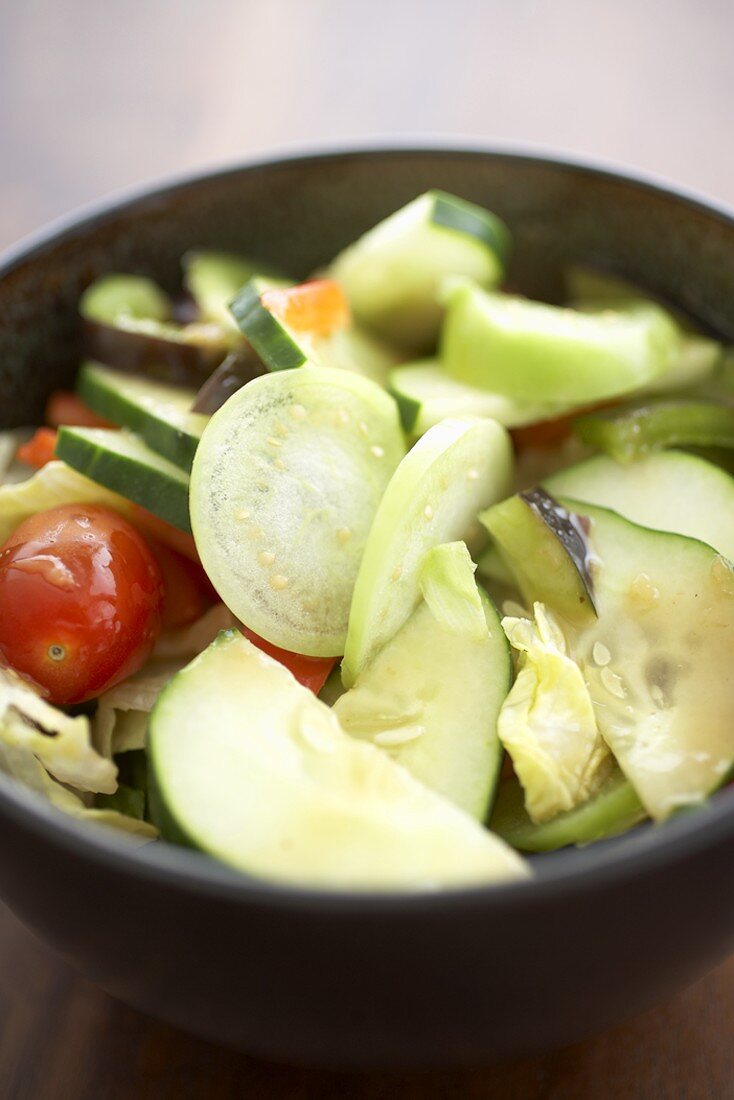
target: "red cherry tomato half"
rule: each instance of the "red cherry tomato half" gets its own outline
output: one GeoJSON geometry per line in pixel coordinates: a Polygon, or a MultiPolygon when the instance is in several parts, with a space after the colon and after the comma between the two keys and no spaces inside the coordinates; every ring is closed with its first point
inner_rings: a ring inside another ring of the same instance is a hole
{"type": "Polygon", "coordinates": [[[162,609],[162,628],[167,630],[185,626],[200,618],[217,599],[216,595],[202,567],[164,544],[148,539],[148,544],[160,568],[164,584],[164,595],[162,609]]]}
{"type": "Polygon", "coordinates": [[[289,669],[299,683],[318,694],[324,685],[336,662],[337,658],[322,658],[310,657],[281,649],[264,640],[242,624],[241,631],[253,644],[289,669]]]}
{"type": "Polygon", "coordinates": [[[16,453],[16,459],[36,469],[40,469],[53,459],[58,435],[56,430],[42,427],[36,430],[30,440],[20,446],[16,453]]]}
{"type": "Polygon", "coordinates": [[[41,512],[23,522],[0,550],[0,659],[42,687],[52,702],[61,705],[79,702],[95,696],[138,670],[147,658],[160,629],[163,588],[160,569],[141,535],[125,519],[106,507],[72,504],[41,512]]]}
{"type": "Polygon", "coordinates": [[[115,426],[97,414],[85,405],[77,395],[69,391],[54,391],[48,400],[46,407],[45,418],[47,423],[53,426],[104,427],[111,428],[115,426]]]}

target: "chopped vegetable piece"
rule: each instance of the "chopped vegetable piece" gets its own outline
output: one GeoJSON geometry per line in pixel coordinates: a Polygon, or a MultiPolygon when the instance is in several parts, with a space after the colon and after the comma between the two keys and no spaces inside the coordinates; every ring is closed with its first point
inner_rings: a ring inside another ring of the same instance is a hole
{"type": "Polygon", "coordinates": [[[528,602],[539,601],[547,604],[571,622],[584,622],[595,615],[592,575],[590,571],[591,558],[586,531],[580,518],[566,509],[545,491],[538,488],[510,497],[482,513],[479,518],[491,535],[505,563],[515,578],[521,593],[528,602]]]}
{"type": "Polygon", "coordinates": [[[244,624],[271,643],[283,649],[312,656],[333,657],[343,652],[352,593],[368,532],[387,483],[405,450],[395,402],[374,383],[346,371],[312,367],[272,373],[256,379],[237,392],[210,420],[197,451],[191,478],[191,519],[202,563],[221,598],[244,624]]]}
{"type": "Polygon", "coordinates": [[[587,313],[482,290],[477,286],[460,280],[449,291],[446,321],[442,332],[441,355],[445,367],[456,379],[518,400],[587,403],[630,392],[660,376],[669,368],[680,345],[680,332],[666,311],[649,303],[597,313],[587,313]]]}
{"type": "Polygon", "coordinates": [[[64,705],[91,698],[135,672],[147,659],[159,630],[163,592],[160,571],[141,535],[120,515],[100,506],[70,504],[32,516],[16,529],[0,551],[0,654],[9,665],[41,686],[53,702],[64,705]]]}
{"type": "Polygon", "coordinates": [[[539,824],[532,821],[525,807],[523,788],[516,777],[505,778],[500,784],[491,820],[491,828],[515,848],[527,852],[549,851],[572,845],[585,845],[598,840],[620,835],[644,820],[646,816],[644,809],[632,786],[617,766],[613,770],[595,794],[569,811],[558,814],[548,821],[539,824]]]}
{"type": "Polygon", "coordinates": [[[36,469],[40,469],[53,459],[58,435],[56,429],[46,428],[38,428],[30,439],[19,447],[16,453],[16,459],[36,469]]]}
{"type": "Polygon", "coordinates": [[[512,472],[512,454],[508,434],[494,421],[468,417],[444,420],[426,433],[401,462],[384,491],[365,545],[354,589],[342,668],[343,682],[348,688],[408,618],[420,601],[419,568],[426,552],[438,544],[467,537],[480,509],[501,498],[508,490],[512,472]]]}
{"type": "Polygon", "coordinates": [[[681,446],[720,447],[734,448],[734,409],[711,402],[684,400],[668,400],[619,408],[581,417],[574,422],[574,431],[583,442],[610,455],[621,462],[629,462],[653,450],[681,446]]]}
{"type": "Polygon", "coordinates": [[[320,693],[335,666],[337,658],[324,658],[310,657],[288,651],[273,645],[243,625],[242,632],[255,646],[286,667],[300,684],[310,690],[316,695],[320,693]]]}
{"type": "Polygon", "coordinates": [[[236,632],[225,633],[170,683],[153,710],[148,751],[154,798],[154,816],[166,837],[190,844],[248,872],[268,879],[338,890],[433,890],[442,886],[521,879],[529,874],[523,859],[466,814],[425,787],[376,747],[347,736],[333,713],[283,667],[236,632]]]}
{"type": "Polygon", "coordinates": [[[524,789],[526,811],[535,823],[544,822],[585,802],[595,791],[611,770],[611,756],[599,732],[592,702],[581,671],[569,654],[569,648],[561,626],[541,603],[535,603],[533,620],[507,617],[501,622],[510,643],[519,654],[517,677],[499,714],[497,727],[500,740],[510,754],[515,771],[524,789]]]}
{"type": "Polygon", "coordinates": [[[349,306],[343,291],[337,282],[330,279],[320,279],[283,289],[275,288],[264,291],[261,296],[262,305],[273,313],[287,326],[299,332],[307,331],[322,337],[330,335],[337,329],[346,327],[351,321],[349,306]]]}
{"type": "Polygon", "coordinates": [[[56,391],[51,395],[46,406],[45,416],[46,422],[54,427],[67,426],[92,427],[113,427],[112,423],[99,415],[83,402],[77,394],[67,391],[56,391]]]}
{"type": "Polygon", "coordinates": [[[486,821],[497,781],[502,752],[497,736],[497,716],[511,684],[510,650],[494,606],[478,590],[473,575],[473,565],[463,544],[455,543],[429,551],[420,570],[424,589],[432,599],[420,604],[403,626],[356,679],[355,684],[333,704],[335,712],[347,733],[380,747],[418,779],[480,821],[486,821]],[[481,632],[473,612],[477,607],[481,620],[481,632]]]}

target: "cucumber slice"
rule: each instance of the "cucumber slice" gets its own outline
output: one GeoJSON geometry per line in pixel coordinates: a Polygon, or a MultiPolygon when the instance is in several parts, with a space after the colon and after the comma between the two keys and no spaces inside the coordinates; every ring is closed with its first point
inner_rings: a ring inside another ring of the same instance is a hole
{"type": "Polygon", "coordinates": [[[577,515],[571,514],[540,488],[512,496],[481,513],[479,519],[489,532],[504,562],[516,580],[520,591],[530,606],[535,599],[548,604],[570,622],[583,623],[595,616],[594,590],[591,572],[591,557],[586,533],[577,515]]]}
{"type": "Polygon", "coordinates": [[[203,430],[209,418],[190,411],[196,396],[196,391],[163,385],[144,377],[134,376],[91,362],[82,365],[77,381],[77,391],[84,402],[100,415],[117,425],[136,431],[155,452],[169,459],[184,470],[189,470],[203,430]]]}
{"type": "Polygon", "coordinates": [[[423,350],[435,343],[443,310],[439,300],[439,289],[444,278],[451,275],[466,276],[485,286],[494,286],[501,280],[510,245],[509,231],[497,217],[481,207],[440,191],[430,191],[420,196],[373,228],[338,256],[329,269],[330,275],[342,284],[357,321],[383,337],[410,349],[423,350]]]}
{"type": "Polygon", "coordinates": [[[657,530],[673,532],[702,540],[734,561],[734,479],[718,467],[698,457],[675,451],[666,451],[642,458],[624,466],[605,456],[595,456],[545,479],[545,487],[555,495],[564,495],[614,510],[632,521],[657,530]]]}
{"type": "Polygon", "coordinates": [[[405,450],[395,402],[374,383],[347,372],[312,366],[306,370],[279,371],[253,380],[231,397],[211,419],[203,435],[192,469],[191,511],[194,534],[204,569],[226,605],[254,632],[281,648],[314,656],[333,656],[342,654],[353,587],[371,523],[387,483],[405,450]]]}
{"type": "Polygon", "coordinates": [[[481,822],[487,819],[503,754],[497,736],[497,716],[511,684],[511,667],[509,647],[495,609],[487,597],[481,597],[469,572],[480,607],[484,630],[480,640],[468,630],[450,630],[435,617],[427,603],[420,604],[400,630],[360,674],[352,688],[339,698],[333,708],[346,732],[381,747],[417,779],[481,822]]]}
{"type": "Polygon", "coordinates": [[[229,309],[230,304],[245,283],[254,276],[258,268],[251,262],[239,256],[222,252],[195,250],[183,256],[184,284],[196,303],[202,320],[212,322],[239,335],[239,329],[229,309]]]}
{"type": "Polygon", "coordinates": [[[449,289],[447,315],[442,334],[441,357],[447,371],[461,381],[519,400],[584,404],[637,389],[666,372],[680,344],[679,330],[666,312],[652,303],[601,313],[585,313],[485,291],[463,280],[449,289]]]}
{"type": "Polygon", "coordinates": [[[338,330],[327,337],[319,337],[305,331],[297,331],[280,320],[262,301],[263,292],[279,284],[261,277],[251,279],[232,303],[232,312],[241,330],[258,353],[269,370],[291,369],[309,364],[348,370],[384,384],[389,370],[400,360],[398,354],[382,342],[352,326],[338,330]]]}
{"type": "Polygon", "coordinates": [[[154,814],[167,838],[187,843],[251,874],[273,880],[332,889],[433,890],[438,887],[521,878],[528,873],[519,855],[455,807],[423,786],[376,748],[345,735],[331,710],[298,683],[287,670],[234,631],[223,634],[172,681],[152,712],[148,751],[153,782],[154,814]]]}
{"type": "Polygon", "coordinates": [[[572,845],[585,845],[595,841],[620,835],[645,819],[645,811],[633,788],[619,768],[615,768],[595,795],[582,804],[541,824],[533,823],[525,808],[523,789],[516,777],[509,777],[500,783],[491,819],[491,828],[516,849],[526,852],[545,852],[572,845]]]}
{"type": "Polygon", "coordinates": [[[679,446],[719,447],[734,448],[734,409],[711,402],[684,400],[669,400],[614,409],[581,417],[574,422],[574,432],[582,442],[606,453],[621,462],[628,462],[655,450],[679,446]]]}
{"type": "Polygon", "coordinates": [[[186,473],[169,461],[154,452],[138,437],[124,430],[70,428],[61,427],[55,452],[57,457],[88,478],[132,501],[183,531],[190,531],[188,496],[189,479],[186,473]]]}
{"type": "Polygon", "coordinates": [[[402,461],[386,489],[370,531],[354,589],[342,669],[343,683],[348,687],[405,622],[420,600],[419,566],[427,550],[439,544],[466,537],[480,509],[501,498],[507,492],[512,473],[512,447],[506,431],[493,420],[446,419],[429,430],[402,461]]]}
{"type": "Polygon", "coordinates": [[[406,432],[419,437],[435,424],[448,417],[463,416],[479,416],[492,418],[507,428],[517,427],[561,416],[570,411],[572,405],[519,401],[460,382],[445,371],[437,360],[429,359],[394,368],[388,375],[388,387],[398,403],[406,432]]]}
{"type": "Polygon", "coordinates": [[[145,321],[169,322],[172,316],[173,309],[171,300],[157,284],[145,277],[122,274],[109,274],[98,279],[85,290],[80,299],[79,311],[86,320],[102,324],[114,324],[123,319],[145,321]]]}
{"type": "Polygon", "coordinates": [[[734,763],[734,740],[731,727],[734,687],[731,676],[731,655],[734,648],[734,566],[708,545],[691,538],[641,527],[608,510],[562,498],[564,507],[582,511],[591,523],[590,542],[595,556],[594,585],[598,619],[572,639],[572,654],[581,668],[594,704],[599,730],[651,817],[659,821],[684,808],[698,804],[727,780],[734,763]]]}

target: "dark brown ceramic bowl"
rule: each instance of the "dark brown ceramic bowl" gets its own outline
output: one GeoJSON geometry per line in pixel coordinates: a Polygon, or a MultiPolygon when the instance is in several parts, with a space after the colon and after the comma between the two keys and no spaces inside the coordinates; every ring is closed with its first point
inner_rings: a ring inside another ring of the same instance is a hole
{"type": "MultiPolygon", "coordinates": [[[[269,1057],[337,1065],[463,1065],[566,1044],[640,1010],[711,968],[734,947],[734,797],[723,791],[705,810],[605,845],[539,858],[535,882],[422,896],[349,896],[282,888],[246,878],[193,853],[159,844],[135,851],[106,831],[67,820],[0,776],[0,892],[18,916],[81,971],[130,1004],[206,1037],[269,1057]]],[[[607,266],[684,307],[725,337],[734,338],[734,221],[731,214],[705,202],[619,174],[546,157],[485,150],[384,149],[316,155],[254,164],[164,187],[103,208],[23,244],[6,257],[0,269],[0,369],[4,426],[37,419],[49,390],[71,383],[79,354],[76,301],[91,278],[109,269],[145,272],[174,288],[182,252],[197,245],[239,250],[297,274],[309,273],[374,222],[428,187],[439,187],[489,206],[510,223],[516,243],[511,281],[529,294],[554,297],[564,263],[574,260],[607,266]]]]}

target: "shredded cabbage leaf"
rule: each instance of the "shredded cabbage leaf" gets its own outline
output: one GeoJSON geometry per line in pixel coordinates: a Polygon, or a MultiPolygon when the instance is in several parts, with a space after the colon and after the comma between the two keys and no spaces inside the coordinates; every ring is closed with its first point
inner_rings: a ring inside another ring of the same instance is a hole
{"type": "Polygon", "coordinates": [[[130,516],[132,511],[131,502],[80,474],[63,462],[54,459],[24,481],[0,485],[0,544],[4,543],[18,526],[25,520],[36,513],[69,503],[85,503],[105,505],[125,516],[130,516]]]}
{"type": "Polygon", "coordinates": [[[126,832],[138,845],[157,838],[158,830],[147,822],[111,809],[98,809],[87,805],[82,797],[69,790],[50,776],[41,763],[27,747],[11,744],[4,740],[0,732],[0,770],[39,795],[52,806],[73,817],[94,822],[126,832]]]}
{"type": "Polygon", "coordinates": [[[113,762],[98,753],[91,743],[89,721],[85,716],[70,717],[47,703],[23,680],[11,671],[0,669],[0,742],[12,749],[26,750],[39,760],[43,767],[60,781],[83,791],[113,793],[117,785],[117,769],[113,762]]]}
{"type": "Polygon", "coordinates": [[[499,714],[498,736],[511,756],[515,770],[524,789],[527,812],[534,822],[541,823],[586,801],[607,776],[612,766],[612,757],[598,730],[591,698],[581,670],[569,656],[565,636],[556,619],[541,603],[534,603],[534,619],[505,617],[501,624],[517,656],[518,675],[499,714]]]}

